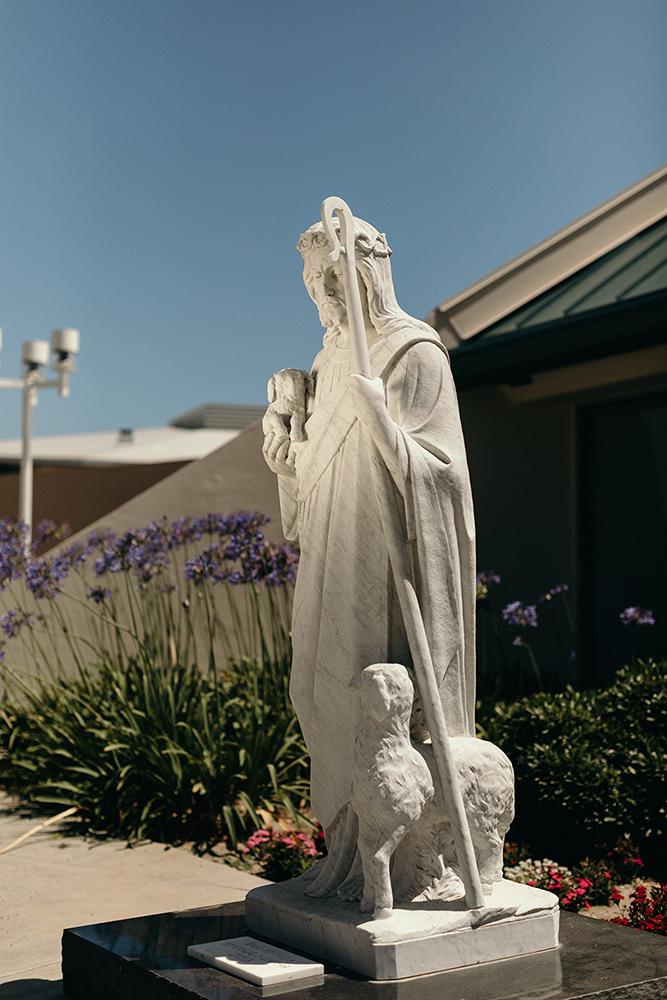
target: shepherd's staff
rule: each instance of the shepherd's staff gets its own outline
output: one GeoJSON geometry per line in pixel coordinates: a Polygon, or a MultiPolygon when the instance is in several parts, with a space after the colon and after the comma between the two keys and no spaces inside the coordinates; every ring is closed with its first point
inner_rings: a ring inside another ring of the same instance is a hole
{"type": "MultiPolygon", "coordinates": [[[[387,521],[382,520],[390,563],[415,670],[427,725],[431,736],[437,772],[445,805],[451,822],[456,854],[464,883],[466,904],[471,910],[484,906],[484,897],[467,816],[465,812],[456,766],[452,752],[437,681],[420,608],[408,560],[406,548],[397,532],[392,531],[387,521]]],[[[321,220],[331,246],[330,260],[337,261],[342,253],[344,261],[346,307],[352,340],[353,362],[356,373],[370,379],[372,375],[357,276],[355,252],[354,219],[349,206],[340,198],[328,197],[321,204],[321,220]],[[333,224],[334,213],[339,218],[340,239],[333,224]]],[[[378,476],[376,483],[380,500],[383,484],[378,476]]]]}

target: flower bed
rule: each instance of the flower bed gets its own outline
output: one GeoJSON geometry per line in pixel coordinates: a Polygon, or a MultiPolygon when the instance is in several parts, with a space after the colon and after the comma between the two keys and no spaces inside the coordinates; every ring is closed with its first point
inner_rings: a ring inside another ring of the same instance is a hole
{"type": "Polygon", "coordinates": [[[266,878],[278,882],[299,876],[309,869],[314,862],[326,854],[326,850],[323,831],[320,826],[308,833],[299,828],[278,826],[270,829],[262,828],[252,834],[241,848],[242,853],[247,861],[253,863],[266,878]]]}
{"type": "Polygon", "coordinates": [[[507,844],[505,853],[506,863],[504,871],[505,878],[547,890],[558,896],[561,908],[575,912],[589,909],[593,906],[620,902],[623,897],[618,886],[636,878],[643,869],[643,862],[629,844],[624,844],[606,854],[603,859],[586,858],[570,868],[547,858],[539,860],[530,858],[514,844],[507,844]]]}
{"type": "MultiPolygon", "coordinates": [[[[244,513],[158,521],[125,534],[96,533],[44,557],[25,550],[25,527],[0,520],[0,590],[23,594],[23,603],[6,607],[0,619],[2,670],[6,688],[0,703],[0,785],[33,811],[76,806],[80,830],[102,834],[209,845],[224,840],[233,851],[247,831],[263,825],[262,814],[281,813],[296,816],[307,796],[308,759],[289,698],[291,596],[298,556],[290,547],[273,545],[264,536],[265,515],[244,513]],[[28,676],[13,664],[13,651],[20,645],[32,665],[28,676]],[[70,671],[61,670],[62,654],[70,660],[70,671]]],[[[37,535],[37,546],[51,539],[43,528],[37,535]]]]}
{"type": "MultiPolygon", "coordinates": [[[[667,884],[648,886],[640,884],[631,891],[628,905],[622,914],[611,919],[611,923],[632,927],[661,935],[667,935],[667,884]]],[[[621,903],[622,898],[614,901],[621,903]]]]}

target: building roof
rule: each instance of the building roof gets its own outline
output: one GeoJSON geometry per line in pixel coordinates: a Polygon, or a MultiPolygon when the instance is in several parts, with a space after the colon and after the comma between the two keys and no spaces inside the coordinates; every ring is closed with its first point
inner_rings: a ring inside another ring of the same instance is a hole
{"type": "Polygon", "coordinates": [[[236,404],[205,403],[181,415],[170,422],[171,427],[194,429],[206,428],[211,429],[242,429],[257,420],[261,419],[267,406],[259,406],[236,404]]]}
{"type": "Polygon", "coordinates": [[[537,326],[575,316],[667,290],[667,216],[660,221],[582,269],[496,324],[478,334],[479,339],[537,326]]]}
{"type": "Polygon", "coordinates": [[[667,221],[666,217],[493,325],[451,350],[452,367],[458,385],[463,388],[492,382],[514,385],[522,384],[538,372],[658,345],[667,341],[667,221]]]}
{"type": "MultiPolygon", "coordinates": [[[[34,461],[49,464],[106,465],[142,465],[166,463],[182,463],[202,458],[237,436],[239,430],[189,430],[172,427],[157,427],[125,431],[85,433],[59,436],[35,436],[32,440],[34,461]]],[[[0,463],[13,465],[21,459],[21,439],[0,439],[0,463]]]]}
{"type": "MultiPolygon", "coordinates": [[[[444,301],[432,311],[427,320],[440,334],[447,348],[457,348],[515,313],[528,303],[533,303],[541,296],[635,237],[667,216],[667,164],[467,288],[444,301]]],[[[646,274],[645,295],[651,280],[662,280],[646,274]]]]}
{"type": "MultiPolygon", "coordinates": [[[[206,403],[174,419],[165,427],[131,429],[53,436],[33,436],[32,442],[33,460],[47,464],[107,465],[143,465],[169,463],[183,463],[202,458],[234,439],[243,429],[261,419],[266,407],[231,404],[216,404],[206,403]]],[[[0,439],[0,464],[15,464],[21,459],[21,439],[0,439]]]]}

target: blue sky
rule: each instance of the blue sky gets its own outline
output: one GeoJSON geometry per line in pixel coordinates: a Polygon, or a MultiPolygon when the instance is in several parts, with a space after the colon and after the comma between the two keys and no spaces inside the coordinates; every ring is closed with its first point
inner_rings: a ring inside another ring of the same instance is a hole
{"type": "MultiPolygon", "coordinates": [[[[266,378],[279,366],[308,366],[322,339],[316,313],[302,286],[296,238],[317,217],[322,197],[337,193],[389,236],[399,299],[406,310],[423,317],[432,306],[666,161],[667,7],[663,0],[427,0],[324,3],[314,0],[0,0],[0,324],[6,332],[2,374],[17,374],[20,342],[65,324],[81,327],[83,352],[69,401],[44,392],[35,419],[36,434],[158,425],[202,401],[264,402],[266,378]]],[[[0,394],[0,438],[19,434],[19,400],[5,391],[0,394]]]]}

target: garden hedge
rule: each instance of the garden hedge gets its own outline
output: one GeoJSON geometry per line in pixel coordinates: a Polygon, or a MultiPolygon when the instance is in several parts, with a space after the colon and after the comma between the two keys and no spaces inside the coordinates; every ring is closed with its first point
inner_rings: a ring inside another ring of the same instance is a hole
{"type": "Polygon", "coordinates": [[[635,662],[618,671],[613,684],[606,689],[531,695],[512,704],[498,704],[480,723],[480,734],[496,743],[509,755],[515,767],[517,796],[516,817],[509,837],[531,845],[532,850],[568,860],[610,848],[626,835],[656,863],[665,863],[667,822],[667,662],[635,662]]]}

